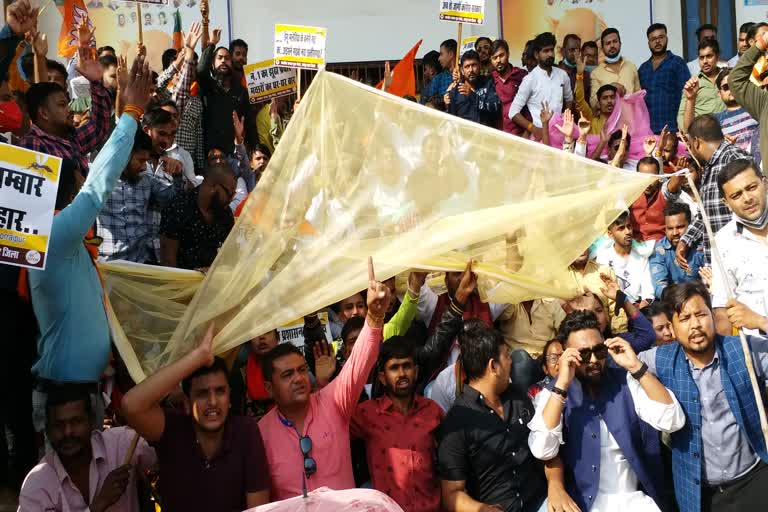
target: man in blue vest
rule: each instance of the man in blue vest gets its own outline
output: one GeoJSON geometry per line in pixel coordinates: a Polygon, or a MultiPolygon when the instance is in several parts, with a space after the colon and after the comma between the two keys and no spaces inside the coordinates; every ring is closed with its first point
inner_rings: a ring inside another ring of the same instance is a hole
{"type": "MultiPolygon", "coordinates": [[[[739,337],[717,335],[708,291],[701,283],[694,281],[669,286],[664,295],[664,304],[678,342],[662,346],[640,354],[639,358],[679,400],[687,420],[683,428],[672,435],[672,465],[676,498],[681,512],[716,511],[720,512],[764,510],[768,503],[768,457],[759,419],[758,407],[764,406],[756,397],[751,386],[739,337]]],[[[768,372],[768,340],[755,336],[747,336],[758,381],[763,386],[768,372]]]]}
{"type": "MultiPolygon", "coordinates": [[[[682,428],[685,422],[684,413],[676,399],[640,361],[629,343],[620,337],[604,340],[596,315],[587,311],[574,311],[562,321],[559,336],[565,349],[560,359],[560,369],[556,381],[536,396],[536,412],[530,424],[529,446],[533,455],[542,460],[550,460],[559,455],[564,468],[565,491],[581,510],[649,512],[667,509],[658,431],[670,433],[682,428]],[[609,351],[613,362],[607,362],[609,351]]],[[[550,478],[550,486],[559,485],[561,493],[550,492],[548,505],[558,511],[563,504],[556,502],[556,495],[564,498],[562,483],[550,478]]]]}

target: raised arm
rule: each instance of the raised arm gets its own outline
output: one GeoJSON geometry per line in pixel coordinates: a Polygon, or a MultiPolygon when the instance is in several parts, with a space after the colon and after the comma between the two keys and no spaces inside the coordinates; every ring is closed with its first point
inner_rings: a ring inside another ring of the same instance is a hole
{"type": "MultiPolygon", "coordinates": [[[[89,48],[78,48],[79,61],[77,65],[77,71],[89,80],[92,100],[91,111],[88,121],[76,130],[76,136],[81,148],[84,153],[94,150],[103,142],[109,132],[110,120],[113,105],[110,97],[101,80],[103,72],[100,63],[92,56],[89,48]]],[[[140,62],[143,68],[145,62],[143,57],[140,62]]],[[[148,74],[150,68],[146,65],[148,74]]],[[[140,60],[136,59],[135,64],[140,60]]]]}
{"type": "Polygon", "coordinates": [[[194,57],[194,49],[202,35],[202,29],[199,22],[194,22],[185,36],[183,53],[184,57],[182,68],[177,81],[172,91],[172,98],[175,100],[180,116],[183,115],[184,109],[189,99],[191,86],[195,78],[194,57]]]}
{"type": "Polygon", "coordinates": [[[211,365],[214,360],[212,348],[214,334],[213,329],[212,323],[199,346],[178,360],[161,369],[134,387],[123,397],[122,410],[129,426],[150,442],[155,442],[160,440],[165,429],[165,414],[160,405],[160,401],[178,386],[181,381],[201,367],[211,365]]]}
{"type": "Polygon", "coordinates": [[[762,113],[768,106],[768,93],[762,88],[756,86],[750,82],[753,67],[768,48],[765,33],[753,46],[743,54],[729,76],[729,85],[737,102],[756,119],[760,119],[762,113]]]}
{"type": "Polygon", "coordinates": [[[18,44],[23,39],[26,32],[37,26],[38,8],[33,9],[29,0],[19,0],[12,3],[7,6],[5,18],[6,24],[0,31],[0,76],[4,76],[7,72],[14,58],[18,44]]]}

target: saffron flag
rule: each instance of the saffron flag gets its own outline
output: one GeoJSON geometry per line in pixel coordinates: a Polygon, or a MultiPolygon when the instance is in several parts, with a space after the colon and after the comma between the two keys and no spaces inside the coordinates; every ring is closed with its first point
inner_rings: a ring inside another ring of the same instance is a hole
{"type": "Polygon", "coordinates": [[[63,14],[63,19],[58,44],[58,56],[70,59],[75,56],[78,46],[78,40],[77,27],[80,22],[87,21],[90,30],[94,27],[88,15],[88,11],[83,0],[65,0],[63,14]]]}
{"type": "Polygon", "coordinates": [[[181,16],[178,9],[173,13],[174,19],[173,46],[173,48],[180,52],[183,47],[183,42],[182,27],[181,16]]]}
{"type": "MultiPolygon", "coordinates": [[[[402,97],[407,95],[416,96],[416,82],[414,66],[415,56],[423,40],[419,40],[414,46],[392,70],[392,82],[387,91],[396,96],[402,97]]],[[[384,80],[375,85],[377,89],[383,90],[384,80]]]]}

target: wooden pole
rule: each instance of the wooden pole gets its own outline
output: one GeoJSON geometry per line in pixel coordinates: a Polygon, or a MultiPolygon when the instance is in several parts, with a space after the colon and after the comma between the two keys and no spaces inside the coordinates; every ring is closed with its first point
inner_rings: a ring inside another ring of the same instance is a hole
{"type": "Polygon", "coordinates": [[[132,458],[134,454],[140,437],[138,433],[135,433],[128,450],[125,456],[123,461],[123,465],[130,464],[132,458]]]}
{"type": "Polygon", "coordinates": [[[462,46],[462,35],[463,23],[459,22],[458,25],[458,35],[456,55],[456,70],[460,72],[459,68],[460,58],[462,46]]]}
{"type": "Polygon", "coordinates": [[[297,75],[296,79],[297,87],[297,101],[298,103],[301,99],[301,84],[302,70],[301,68],[297,68],[297,75]]]}
{"type": "Polygon", "coordinates": [[[143,23],[141,7],[141,1],[136,1],[137,10],[138,36],[139,44],[143,44],[143,23]]]}

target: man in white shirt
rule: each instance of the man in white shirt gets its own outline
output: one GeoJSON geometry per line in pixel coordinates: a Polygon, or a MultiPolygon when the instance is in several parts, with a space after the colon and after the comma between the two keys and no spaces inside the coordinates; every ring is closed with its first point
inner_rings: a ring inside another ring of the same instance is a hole
{"type": "MultiPolygon", "coordinates": [[[[718,40],[718,35],[717,26],[708,23],[702,25],[696,30],[697,40],[697,45],[707,39],[711,39],[718,40]]],[[[692,77],[697,77],[701,69],[698,57],[697,58],[687,63],[690,72],[692,77]]],[[[724,68],[729,66],[727,62],[718,59],[717,66],[719,68],[724,68]]]]}
{"type": "Polygon", "coordinates": [[[565,349],[560,359],[557,380],[536,396],[534,417],[528,425],[530,431],[528,444],[532,454],[542,460],[550,460],[559,455],[566,473],[565,484],[551,479],[549,509],[562,510],[562,503],[552,502],[563,498],[563,492],[553,494],[551,486],[556,485],[583,510],[657,511],[667,508],[666,493],[659,438],[652,430],[670,433],[680,430],[685,424],[685,413],[676,398],[648,369],[639,359],[629,343],[621,338],[604,340],[593,312],[577,311],[568,315],[561,325],[560,338],[565,349]],[[610,352],[612,363],[607,361],[610,352]]]}
{"type": "Polygon", "coordinates": [[[555,66],[555,54],[556,38],[552,33],[546,32],[537,36],[533,41],[533,45],[538,64],[523,80],[512,104],[509,111],[509,118],[524,130],[531,133],[538,140],[542,140],[542,125],[540,115],[544,104],[553,112],[561,112],[566,108],[571,108],[574,98],[568,74],[561,69],[555,66]],[[527,105],[533,121],[529,121],[520,113],[527,105]]]}
{"type": "Polygon", "coordinates": [[[597,252],[596,261],[599,265],[609,266],[615,273],[621,290],[632,303],[637,304],[640,310],[654,300],[654,292],[649,265],[650,250],[647,254],[641,252],[642,246],[634,246],[633,241],[633,232],[629,212],[624,212],[609,226],[607,232],[609,237],[615,242],[602,248],[597,252]]]}
{"type": "Polygon", "coordinates": [[[739,59],[743,53],[750,48],[748,37],[749,30],[755,24],[752,22],[746,22],[741,25],[739,30],[739,34],[737,42],[737,54],[732,57],[727,63],[728,68],[732,68],[735,67],[739,59]]]}
{"type": "Polygon", "coordinates": [[[713,259],[712,302],[718,334],[731,335],[733,327],[747,330],[748,334],[768,333],[768,208],[767,192],[764,175],[751,159],[740,159],[728,163],[718,176],[718,188],[726,204],[733,214],[733,218],[714,237],[722,258],[722,267],[713,259]],[[724,281],[725,275],[733,288],[736,300],[729,300],[724,281]]]}

